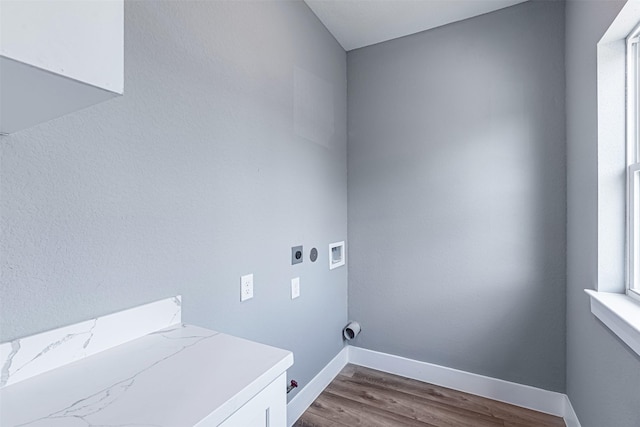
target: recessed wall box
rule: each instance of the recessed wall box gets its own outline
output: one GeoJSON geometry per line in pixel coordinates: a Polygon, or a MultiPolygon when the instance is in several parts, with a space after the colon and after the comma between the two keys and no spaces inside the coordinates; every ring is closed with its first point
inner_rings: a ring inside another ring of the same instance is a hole
{"type": "Polygon", "coordinates": [[[332,269],[345,265],[346,256],[345,247],[345,242],[344,241],[333,243],[329,245],[329,268],[332,269]]]}
{"type": "Polygon", "coordinates": [[[296,246],[291,248],[291,264],[293,265],[304,262],[303,261],[303,246],[296,246]]]}

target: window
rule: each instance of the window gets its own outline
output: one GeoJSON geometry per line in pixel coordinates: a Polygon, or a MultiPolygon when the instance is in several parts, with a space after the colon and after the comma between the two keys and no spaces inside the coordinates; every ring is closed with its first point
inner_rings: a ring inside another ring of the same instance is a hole
{"type": "Polygon", "coordinates": [[[628,220],[627,245],[628,249],[627,260],[627,286],[629,295],[640,299],[640,132],[639,108],[640,68],[640,48],[639,44],[640,26],[638,26],[629,35],[626,42],[627,63],[626,84],[626,104],[627,174],[627,210],[628,220]]]}
{"type": "Polygon", "coordinates": [[[597,156],[598,184],[597,197],[598,247],[597,290],[585,289],[590,298],[591,312],[636,353],[640,355],[640,140],[639,98],[640,88],[639,40],[640,25],[633,29],[634,23],[640,22],[640,11],[637,7],[637,2],[627,2],[597,45],[598,107],[598,151],[597,156]],[[627,186],[624,178],[626,168],[627,186]]]}

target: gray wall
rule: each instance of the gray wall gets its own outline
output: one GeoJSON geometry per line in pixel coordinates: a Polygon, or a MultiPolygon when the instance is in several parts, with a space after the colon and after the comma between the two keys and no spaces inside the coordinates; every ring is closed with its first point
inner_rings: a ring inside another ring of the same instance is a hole
{"type": "MultiPolygon", "coordinates": [[[[568,188],[567,212],[568,218],[567,241],[567,392],[583,427],[600,427],[604,426],[633,427],[640,425],[640,358],[616,338],[614,334],[590,313],[588,298],[582,290],[586,288],[595,288],[598,281],[598,217],[597,120],[596,45],[623,5],[624,1],[568,1],[566,10],[567,168],[568,188]]],[[[608,272],[612,276],[624,277],[622,272],[608,272]]]]}
{"type": "MultiPolygon", "coordinates": [[[[294,350],[297,361],[289,375],[304,384],[342,348],[339,332],[346,319],[346,268],[328,271],[325,246],[346,236],[346,54],[302,2],[135,2],[126,2],[126,96],[0,139],[0,342],[13,339],[177,294],[183,294],[185,321],[294,350]],[[319,247],[319,263],[289,267],[289,246],[296,244],[319,247]],[[239,275],[255,273],[255,299],[239,304],[239,275]],[[289,300],[289,279],[302,277],[302,298],[289,300]],[[304,122],[308,111],[325,119],[322,123],[304,122]],[[305,94],[323,95],[316,105],[305,94]]],[[[349,266],[351,278],[349,316],[364,323],[357,345],[558,391],[564,391],[564,218],[565,201],[564,104],[562,3],[532,2],[416,35],[349,52],[349,266]]],[[[567,391],[584,427],[640,425],[640,360],[591,315],[583,288],[594,287],[597,279],[596,44],[623,4],[619,1],[568,1],[566,14],[568,282],[567,301],[567,391]]]]}
{"type": "Polygon", "coordinates": [[[363,323],[358,346],[552,390],[565,391],[565,221],[564,32],[564,4],[560,2],[530,2],[419,34],[348,52],[349,316],[363,323]]]}
{"type": "Polygon", "coordinates": [[[346,54],[303,2],[176,2],[127,1],[125,5],[125,96],[3,138],[0,142],[1,170],[1,228],[0,342],[17,338],[182,293],[184,321],[293,350],[296,363],[288,374],[304,385],[342,348],[341,331],[347,312],[347,269],[328,270],[327,244],[347,238],[346,149],[346,54]],[[299,244],[319,247],[319,261],[290,267],[290,247],[299,244]],[[255,274],[255,298],[245,303],[239,303],[240,275],[255,274]],[[301,276],[301,298],[290,300],[290,278],[301,276]],[[322,91],[322,99],[310,96],[322,91]],[[323,123],[312,121],[321,115],[323,123]]]}

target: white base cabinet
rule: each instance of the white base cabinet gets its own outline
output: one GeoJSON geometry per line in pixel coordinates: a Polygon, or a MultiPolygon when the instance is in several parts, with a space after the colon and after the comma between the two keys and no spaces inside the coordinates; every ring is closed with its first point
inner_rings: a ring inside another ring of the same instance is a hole
{"type": "Polygon", "coordinates": [[[219,427],[285,427],[287,418],[286,413],[286,374],[282,374],[232,415],[219,425],[219,427]]]}

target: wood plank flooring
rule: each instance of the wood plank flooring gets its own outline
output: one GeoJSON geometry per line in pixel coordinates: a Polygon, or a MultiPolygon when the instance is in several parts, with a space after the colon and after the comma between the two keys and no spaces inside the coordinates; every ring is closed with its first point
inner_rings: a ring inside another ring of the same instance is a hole
{"type": "Polygon", "coordinates": [[[294,427],[390,427],[394,426],[427,427],[565,427],[564,420],[560,418],[481,397],[421,382],[354,365],[347,365],[294,425],[294,427]]]}

